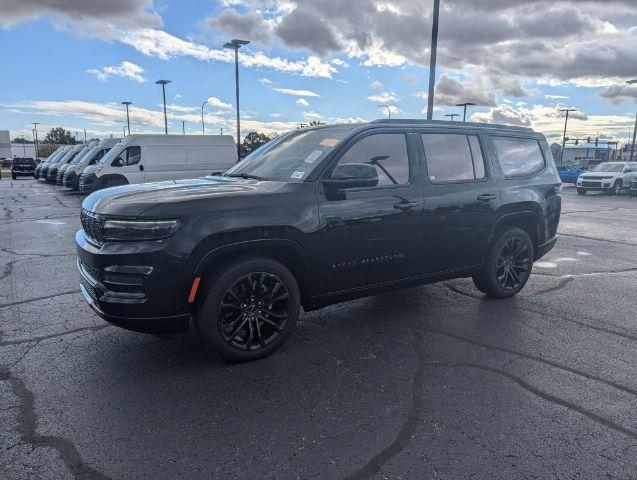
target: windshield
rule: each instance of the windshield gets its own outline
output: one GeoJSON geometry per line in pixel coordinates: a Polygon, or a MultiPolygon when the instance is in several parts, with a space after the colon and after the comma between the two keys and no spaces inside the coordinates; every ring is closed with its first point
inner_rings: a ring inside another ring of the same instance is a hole
{"type": "Polygon", "coordinates": [[[225,176],[253,176],[268,180],[291,182],[301,182],[340,141],[345,138],[356,125],[348,125],[306,130],[299,130],[288,133],[275,138],[252,153],[235,166],[226,172],[225,176]]]}
{"type": "Polygon", "coordinates": [[[121,153],[121,148],[118,148],[121,146],[121,142],[112,147],[97,163],[104,165],[111,162],[115,157],[121,153]]]}
{"type": "Polygon", "coordinates": [[[77,164],[91,149],[90,147],[86,147],[83,149],[77,154],[74,159],[68,163],[70,164],[77,164]]]}
{"type": "Polygon", "coordinates": [[[624,164],[618,163],[601,163],[595,167],[590,171],[595,172],[620,172],[624,169],[624,164]]]}

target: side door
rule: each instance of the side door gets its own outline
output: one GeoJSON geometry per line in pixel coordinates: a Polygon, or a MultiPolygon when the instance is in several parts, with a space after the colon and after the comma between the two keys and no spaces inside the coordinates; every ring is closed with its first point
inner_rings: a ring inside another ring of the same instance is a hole
{"type": "Polygon", "coordinates": [[[142,150],[140,146],[130,146],[125,149],[112,161],[113,173],[116,174],[120,174],[126,177],[129,184],[143,183],[145,180],[144,166],[142,162],[142,150]]]}
{"type": "Polygon", "coordinates": [[[374,167],[378,181],[375,186],[349,188],[335,192],[326,190],[320,180],[318,190],[320,228],[317,237],[314,262],[318,267],[322,285],[320,293],[344,291],[392,282],[418,275],[420,271],[418,258],[422,251],[423,196],[417,163],[417,152],[412,136],[401,130],[371,130],[360,134],[345,145],[345,149],[322,178],[330,179],[339,166],[349,167],[363,164],[374,167]]]}
{"type": "Polygon", "coordinates": [[[424,218],[425,222],[424,232],[427,269],[431,273],[448,271],[476,265],[483,262],[488,252],[489,237],[496,220],[495,212],[501,205],[500,191],[492,164],[487,160],[488,150],[486,137],[476,134],[465,134],[441,131],[422,131],[419,136],[419,149],[422,157],[425,204],[424,218]]]}

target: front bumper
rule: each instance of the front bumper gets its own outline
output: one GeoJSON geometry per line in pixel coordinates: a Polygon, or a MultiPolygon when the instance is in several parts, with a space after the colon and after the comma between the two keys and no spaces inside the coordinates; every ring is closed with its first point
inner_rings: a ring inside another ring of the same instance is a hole
{"type": "Polygon", "coordinates": [[[78,186],[80,191],[86,193],[90,193],[100,189],[102,187],[100,179],[93,173],[86,175],[82,173],[79,178],[78,186]]]}
{"type": "Polygon", "coordinates": [[[33,176],[35,171],[34,169],[12,169],[11,171],[12,175],[21,176],[33,176]]]}
{"type": "Polygon", "coordinates": [[[58,170],[57,168],[51,168],[53,169],[49,169],[46,176],[46,181],[49,183],[55,183],[56,181],[58,170]]]}
{"type": "Polygon", "coordinates": [[[577,179],[576,186],[583,189],[589,190],[608,191],[612,189],[613,185],[612,180],[585,180],[577,179]]]}
{"type": "Polygon", "coordinates": [[[193,280],[188,262],[174,256],[165,251],[166,241],[108,243],[101,246],[91,244],[81,229],[76,235],[78,257],[77,266],[80,273],[81,289],[85,300],[98,315],[112,324],[131,330],[147,333],[174,333],[188,330],[191,314],[191,306],[187,301],[189,290],[193,280]]]}
{"type": "Polygon", "coordinates": [[[66,187],[71,188],[74,190],[78,190],[79,188],[79,178],[75,171],[67,171],[64,176],[63,181],[63,185],[66,187]]]}

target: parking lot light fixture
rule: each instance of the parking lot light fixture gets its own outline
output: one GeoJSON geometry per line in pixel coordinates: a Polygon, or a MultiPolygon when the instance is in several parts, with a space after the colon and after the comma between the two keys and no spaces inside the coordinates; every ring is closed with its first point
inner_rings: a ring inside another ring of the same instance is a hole
{"type": "Polygon", "coordinates": [[[38,146],[38,140],[37,125],[41,123],[38,122],[33,122],[30,124],[34,125],[34,129],[35,149],[35,160],[37,161],[39,149],[38,146]]]}
{"type": "Polygon", "coordinates": [[[383,107],[387,109],[388,114],[388,118],[391,119],[391,108],[387,105],[380,105],[379,108],[383,108],[383,107]]]}
{"type": "Polygon", "coordinates": [[[446,117],[450,117],[450,121],[452,121],[453,122],[456,116],[460,116],[461,115],[456,113],[450,113],[452,114],[447,114],[443,115],[446,117]]]}
{"type": "Polygon", "coordinates": [[[464,107],[463,112],[463,122],[466,122],[466,118],[467,108],[469,106],[474,106],[477,104],[470,102],[466,102],[464,103],[460,103],[455,105],[455,106],[460,107],[464,107]]]}
{"type": "MultiPolygon", "coordinates": [[[[632,142],[630,156],[630,162],[633,162],[634,158],[635,147],[637,132],[637,113],[636,113],[634,129],[633,130],[632,142]]],[[[630,85],[637,84],[637,79],[633,79],[626,82],[626,83],[630,85]]]]}
{"type": "Polygon", "coordinates": [[[202,129],[202,134],[205,135],[205,130],[204,113],[204,108],[205,106],[208,102],[208,100],[207,100],[202,103],[201,110],[202,129]]]}
{"type": "Polygon", "coordinates": [[[129,134],[130,136],[130,128],[129,109],[129,105],[130,105],[134,102],[128,101],[121,102],[121,103],[126,106],[126,110],[127,126],[129,134]]]}
{"type": "MultiPolygon", "coordinates": [[[[164,119],[165,121],[165,134],[167,134],[167,121],[166,104],[165,85],[171,82],[170,80],[161,80],[161,79],[154,82],[162,86],[163,98],[164,119]]],[[[130,128],[129,130],[129,135],[130,133],[130,128]]]]}
{"type": "Polygon", "coordinates": [[[237,39],[234,39],[226,43],[222,46],[225,48],[234,50],[235,64],[236,110],[237,134],[237,138],[236,138],[238,161],[240,160],[240,116],[239,93],[239,80],[238,57],[238,52],[242,45],[246,45],[250,43],[250,41],[237,39]]]}
{"type": "Polygon", "coordinates": [[[565,118],[565,122],[563,136],[561,153],[560,158],[560,164],[563,164],[563,160],[564,152],[566,137],[567,125],[570,111],[571,112],[579,111],[578,110],[574,108],[567,108],[565,109],[561,109],[558,111],[562,112],[566,112],[565,118]]]}

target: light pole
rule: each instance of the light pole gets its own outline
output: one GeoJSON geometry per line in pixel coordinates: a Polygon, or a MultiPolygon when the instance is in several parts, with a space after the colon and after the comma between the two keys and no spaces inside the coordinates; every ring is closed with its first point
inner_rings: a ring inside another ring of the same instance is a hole
{"type": "Polygon", "coordinates": [[[380,105],[379,108],[383,108],[383,107],[387,109],[388,114],[388,118],[391,119],[391,110],[389,106],[387,105],[380,105]]]}
{"type": "MultiPolygon", "coordinates": [[[[630,155],[630,162],[633,162],[635,149],[635,145],[637,132],[637,115],[636,113],[635,124],[633,131],[633,134],[631,150],[630,155]]],[[[626,84],[632,85],[637,83],[637,79],[636,79],[625,82],[628,83],[626,84]]]]}
{"type": "Polygon", "coordinates": [[[129,134],[130,136],[130,129],[129,110],[129,105],[130,105],[134,102],[127,101],[121,102],[121,103],[126,106],[126,112],[127,126],[129,134]]]}
{"type": "Polygon", "coordinates": [[[240,116],[239,93],[239,80],[238,57],[238,52],[242,45],[246,45],[250,43],[249,41],[245,40],[234,39],[229,42],[223,45],[224,48],[233,49],[235,53],[235,69],[236,103],[237,138],[236,140],[237,144],[237,148],[238,160],[240,160],[240,116]]]}
{"type": "Polygon", "coordinates": [[[568,108],[564,109],[560,109],[559,111],[562,112],[566,112],[565,121],[564,131],[563,136],[562,147],[560,159],[560,164],[563,164],[563,160],[565,144],[566,138],[567,124],[569,116],[569,112],[573,111],[577,111],[577,109],[573,109],[568,108]]]}
{"type": "Polygon", "coordinates": [[[125,138],[126,134],[126,125],[124,125],[123,128],[123,135],[125,138]]]}
{"type": "Polygon", "coordinates": [[[207,100],[202,103],[201,110],[202,129],[202,134],[205,135],[205,131],[204,114],[204,107],[208,102],[208,100],[207,100]]]}
{"type": "MultiPolygon", "coordinates": [[[[170,80],[161,80],[161,79],[154,82],[162,86],[163,98],[164,117],[165,123],[165,134],[167,134],[167,119],[166,106],[165,85],[171,82],[170,80]]],[[[130,128],[129,130],[129,135],[130,133],[130,128]]]]}
{"type": "Polygon", "coordinates": [[[430,57],[430,65],[429,80],[428,97],[427,120],[432,120],[433,116],[434,96],[435,75],[436,65],[437,44],[438,34],[439,15],[440,5],[440,0],[434,0],[432,30],[432,35],[430,57]]]}
{"type": "Polygon", "coordinates": [[[185,135],[185,121],[182,120],[182,134],[185,135]]]}
{"type": "Polygon", "coordinates": [[[446,114],[443,116],[447,117],[451,117],[450,118],[453,123],[455,117],[458,116],[460,116],[460,114],[454,113],[450,114],[446,114]]]}
{"type": "Polygon", "coordinates": [[[455,106],[460,107],[464,107],[463,114],[463,122],[466,122],[466,120],[467,106],[474,106],[477,104],[469,102],[464,102],[466,103],[460,103],[455,105],[455,106]]]}
{"type": "Polygon", "coordinates": [[[37,124],[38,126],[39,122],[31,122],[32,125],[34,125],[35,146],[35,160],[37,161],[39,149],[38,137],[37,132],[37,124]]]}

